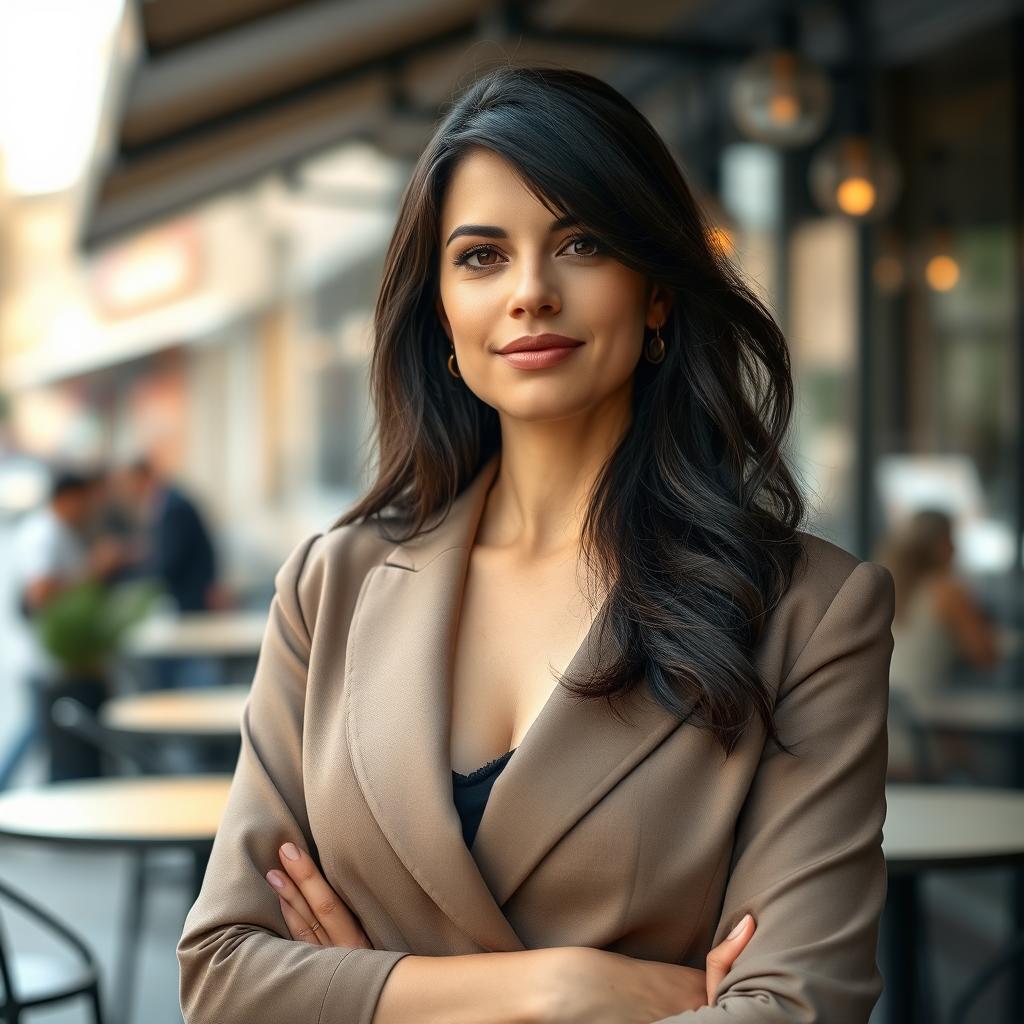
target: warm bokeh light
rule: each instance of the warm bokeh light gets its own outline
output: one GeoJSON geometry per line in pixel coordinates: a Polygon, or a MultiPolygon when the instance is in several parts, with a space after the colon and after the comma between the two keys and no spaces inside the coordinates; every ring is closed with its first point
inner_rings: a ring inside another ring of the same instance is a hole
{"type": "Polygon", "coordinates": [[[859,177],[844,179],[838,186],[836,192],[836,200],[839,207],[843,212],[853,216],[862,216],[869,212],[874,206],[876,201],[876,190],[873,184],[865,178],[859,177]]]}
{"type": "Polygon", "coordinates": [[[800,113],[799,104],[795,96],[789,92],[781,92],[772,97],[768,108],[771,119],[780,125],[788,125],[795,122],[800,113]]]}
{"type": "Polygon", "coordinates": [[[835,212],[852,218],[878,220],[891,210],[899,194],[902,176],[898,165],[885,146],[863,135],[847,135],[834,140],[817,152],[811,161],[808,170],[810,190],[819,207],[828,212],[835,212]]]}
{"type": "Polygon", "coordinates": [[[925,276],[929,287],[936,291],[944,292],[952,290],[960,279],[960,268],[956,260],[947,255],[937,255],[928,260],[925,270],[925,276]]]}
{"type": "Polygon", "coordinates": [[[735,245],[732,233],[728,230],[720,226],[715,226],[709,231],[707,236],[710,244],[730,256],[734,254],[735,250],[735,245]]]}

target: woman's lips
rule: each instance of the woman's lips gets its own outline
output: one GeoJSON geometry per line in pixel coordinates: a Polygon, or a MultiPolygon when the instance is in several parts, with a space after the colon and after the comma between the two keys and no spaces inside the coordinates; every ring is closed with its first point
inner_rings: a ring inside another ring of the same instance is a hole
{"type": "Polygon", "coordinates": [[[498,353],[499,356],[515,367],[523,369],[540,369],[555,365],[566,359],[575,351],[584,346],[563,346],[507,353],[498,353]]]}

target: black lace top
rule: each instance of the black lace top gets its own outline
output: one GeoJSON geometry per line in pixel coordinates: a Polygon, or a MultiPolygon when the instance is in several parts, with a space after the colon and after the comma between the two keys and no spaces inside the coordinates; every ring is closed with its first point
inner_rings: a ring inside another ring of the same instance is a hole
{"type": "Polygon", "coordinates": [[[480,823],[487,800],[494,782],[515,750],[514,748],[499,757],[476,769],[467,776],[452,770],[453,799],[461,820],[463,836],[467,847],[471,846],[480,823]]]}

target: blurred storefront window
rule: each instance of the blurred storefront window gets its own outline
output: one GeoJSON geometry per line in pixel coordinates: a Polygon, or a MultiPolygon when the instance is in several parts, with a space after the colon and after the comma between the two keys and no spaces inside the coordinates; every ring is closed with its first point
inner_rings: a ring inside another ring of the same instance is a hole
{"type": "Polygon", "coordinates": [[[1010,619],[1010,587],[1017,546],[1015,508],[1022,470],[1016,459],[1022,427],[1019,370],[1014,203],[1019,202],[1021,169],[1014,166],[1014,113],[1020,81],[1013,66],[1012,33],[997,29],[959,39],[949,48],[887,74],[883,79],[885,132],[911,183],[887,225],[877,235],[871,332],[877,374],[871,394],[877,446],[878,532],[892,528],[904,515],[926,505],[941,507],[954,516],[958,567],[978,583],[980,595],[1002,619],[1010,619]]]}

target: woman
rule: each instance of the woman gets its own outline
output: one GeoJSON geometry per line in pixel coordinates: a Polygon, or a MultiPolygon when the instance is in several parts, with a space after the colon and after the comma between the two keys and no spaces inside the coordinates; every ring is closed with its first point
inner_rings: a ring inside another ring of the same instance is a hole
{"type": "MultiPolygon", "coordinates": [[[[889,569],[894,579],[896,598],[892,630],[894,642],[890,674],[892,696],[902,701],[902,716],[889,719],[889,777],[907,780],[919,779],[923,768],[914,752],[914,739],[908,726],[899,721],[913,717],[914,706],[947,689],[964,669],[990,673],[1001,661],[999,633],[966,584],[958,578],[954,566],[953,520],[940,509],[921,509],[888,536],[877,559],[889,569]]],[[[941,739],[946,767],[970,768],[970,748],[960,737],[951,736],[941,739]]]]}
{"type": "Polygon", "coordinates": [[[510,66],[484,74],[450,108],[417,165],[402,200],[377,303],[372,376],[379,430],[378,478],[366,497],[329,528],[300,542],[278,572],[271,615],[243,726],[241,757],[204,884],[178,946],[186,1021],[433,1022],[866,1021],[882,987],[874,959],[886,877],[881,849],[893,580],[885,569],[797,529],[804,506],[781,455],[793,397],[787,348],[776,323],[709,240],[708,227],[667,148],[638,111],[604,82],[571,70],[510,66]],[[494,784],[478,822],[460,788],[479,765],[494,784]]]}

